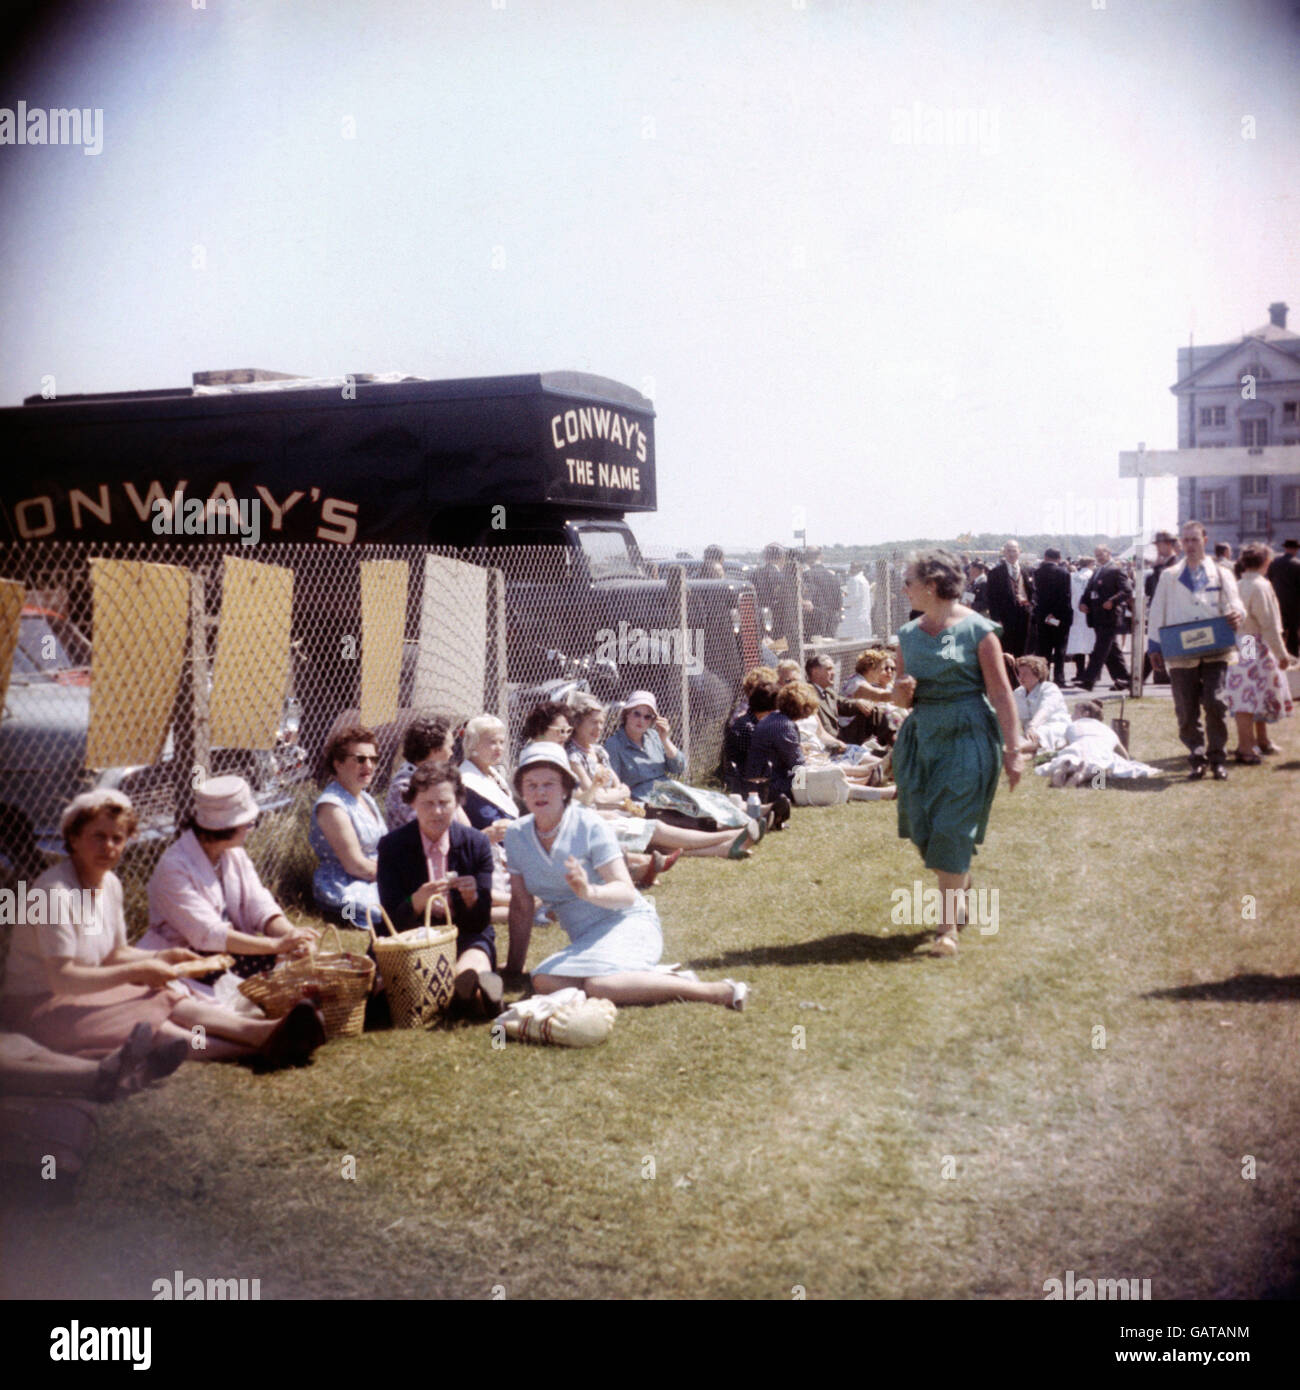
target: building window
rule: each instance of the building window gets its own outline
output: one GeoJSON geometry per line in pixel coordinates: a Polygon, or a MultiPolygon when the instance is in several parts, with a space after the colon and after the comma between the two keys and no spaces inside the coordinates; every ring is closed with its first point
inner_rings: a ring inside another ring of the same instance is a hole
{"type": "Polygon", "coordinates": [[[1242,438],[1242,444],[1247,447],[1265,447],[1267,443],[1267,420],[1263,419],[1241,420],[1242,438]]]}
{"type": "Polygon", "coordinates": [[[1200,412],[1200,427],[1207,428],[1216,426],[1223,427],[1226,423],[1226,406],[1215,406],[1213,407],[1201,407],[1200,412]]]}
{"type": "Polygon", "coordinates": [[[1282,488],[1282,517],[1287,520],[1300,520],[1300,485],[1289,485],[1282,488]]]}
{"type": "Polygon", "coordinates": [[[1253,507],[1243,508],[1241,530],[1243,535],[1267,535],[1269,530],[1267,508],[1253,507]]]}
{"type": "Polygon", "coordinates": [[[1214,413],[1213,424],[1218,427],[1226,426],[1226,406],[1215,406],[1213,409],[1214,413]]]}
{"type": "Polygon", "coordinates": [[[1293,424],[1300,423],[1300,402],[1290,401],[1283,404],[1283,422],[1287,424],[1293,424]]]}
{"type": "Polygon", "coordinates": [[[1206,522],[1217,521],[1223,521],[1227,519],[1227,488],[1222,488],[1204,490],[1200,495],[1201,520],[1206,522]]]}
{"type": "Polygon", "coordinates": [[[1267,475],[1245,475],[1242,480],[1242,497],[1267,497],[1269,493],[1269,479],[1267,475]]]}

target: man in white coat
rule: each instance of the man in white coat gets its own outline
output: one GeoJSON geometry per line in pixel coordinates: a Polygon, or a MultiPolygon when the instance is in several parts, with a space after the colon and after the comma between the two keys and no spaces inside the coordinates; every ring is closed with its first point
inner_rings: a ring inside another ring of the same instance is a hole
{"type": "Polygon", "coordinates": [[[843,613],[837,636],[842,639],[864,639],[870,636],[872,631],[871,612],[871,586],[866,577],[861,562],[852,562],[847,583],[843,613]]]}
{"type": "Polygon", "coordinates": [[[1206,529],[1200,522],[1189,521],[1180,529],[1184,555],[1160,574],[1149,616],[1148,645],[1156,672],[1168,667],[1180,738],[1189,752],[1190,781],[1204,778],[1207,762],[1215,780],[1227,780],[1226,753],[1228,734],[1222,689],[1228,666],[1237,660],[1236,649],[1200,657],[1164,657],[1159,637],[1162,627],[1223,616],[1235,631],[1246,618],[1232,570],[1205,555],[1206,529]],[[1201,724],[1202,708],[1205,716],[1205,730],[1201,724]]]}

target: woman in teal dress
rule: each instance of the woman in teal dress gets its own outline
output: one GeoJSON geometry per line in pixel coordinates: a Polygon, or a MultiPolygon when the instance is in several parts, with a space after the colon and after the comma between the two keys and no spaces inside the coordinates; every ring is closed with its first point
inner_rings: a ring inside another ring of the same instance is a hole
{"type": "Polygon", "coordinates": [[[957,954],[957,931],[964,922],[962,892],[970,886],[970,860],[983,840],[1002,765],[1013,790],[1021,775],[1021,733],[1003,657],[998,625],[958,602],[964,580],[958,559],[946,550],[926,550],[909,556],[903,583],[912,606],[922,615],[900,628],[895,702],[912,709],[897,737],[894,753],[899,837],[911,839],[922,852],[926,867],[935,871],[943,899],[942,920],[930,954],[950,956],[957,954]]]}

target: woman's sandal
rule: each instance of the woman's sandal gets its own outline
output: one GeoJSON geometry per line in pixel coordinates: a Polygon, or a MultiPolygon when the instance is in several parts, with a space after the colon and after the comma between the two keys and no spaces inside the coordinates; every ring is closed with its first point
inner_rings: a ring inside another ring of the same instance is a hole
{"type": "Polygon", "coordinates": [[[938,933],[927,954],[934,957],[954,957],[958,955],[959,946],[955,931],[950,930],[945,932],[938,933]]]}
{"type": "Polygon", "coordinates": [[[1259,765],[1263,762],[1259,752],[1254,752],[1246,753],[1239,750],[1235,755],[1235,759],[1236,763],[1244,765],[1259,765]]]}
{"type": "Polygon", "coordinates": [[[1259,753],[1265,755],[1273,755],[1278,754],[1282,751],[1281,748],[1270,741],[1255,745],[1259,753]]]}
{"type": "Polygon", "coordinates": [[[734,860],[751,857],[751,852],[748,847],[751,840],[751,830],[754,824],[751,820],[746,828],[741,830],[729,849],[727,857],[734,860]]]}

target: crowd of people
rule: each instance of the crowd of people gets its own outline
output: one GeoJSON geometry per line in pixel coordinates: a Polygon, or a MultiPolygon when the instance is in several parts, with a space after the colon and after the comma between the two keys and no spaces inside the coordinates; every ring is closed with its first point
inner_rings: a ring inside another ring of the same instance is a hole
{"type": "MultiPolygon", "coordinates": [[[[793,805],[895,799],[899,837],[912,840],[942,892],[943,915],[929,952],[956,955],[976,855],[1002,773],[1014,791],[1028,758],[1057,786],[1156,771],[1133,761],[1093,700],[1066,707],[1063,659],[1087,660],[1075,679],[1089,692],[1105,664],[1118,684],[1129,680],[1116,644],[1132,594],[1132,579],[1104,547],[1072,567],[1051,549],[1031,573],[1011,540],[991,571],[940,548],[913,553],[902,577],[912,616],[891,639],[864,648],[837,690],[835,661],[821,651],[750,669],[725,731],[720,776],[725,793],[689,785],[673,729],[650,690],[634,690],[613,710],[585,691],[531,709],[512,765],[506,725],[484,712],[459,728],[433,712],[407,724],[382,807],[371,789],[381,772],[375,731],[346,722],[330,736],[305,838],[318,859],[311,890],[322,917],[395,932],[435,922],[456,928],[453,1015],[494,1019],[509,985],[521,985],[533,931],[558,924],[569,941],[532,969],[531,988],[540,995],[574,987],[615,1004],[703,1002],[744,1010],[749,987],[662,964],[664,931],[648,889],[682,857],[740,860],[790,824],[793,805]]],[[[11,1089],[51,1089],[111,1099],[167,1075],[185,1060],[244,1060],[269,1069],[305,1064],[325,1040],[324,1018],[310,997],[273,1021],[245,999],[241,981],[316,948],[318,932],[291,923],[243,847],[259,813],[247,782],[220,776],[194,791],[192,814],[148,881],[148,930],[130,946],[117,866],[138,826],[129,800],[105,789],[75,796],[61,818],[67,856],[31,885],[54,904],[46,918],[14,927],[0,999],[0,1071],[11,1089]],[[70,910],[88,891],[91,911],[70,910]]],[[[1235,563],[1205,554],[1205,529],[1195,522],[1156,538],[1161,560],[1149,578],[1151,670],[1167,674],[1192,779],[1226,777],[1228,714],[1237,724],[1237,762],[1252,765],[1278,750],[1269,729],[1294,709],[1284,673],[1296,660],[1300,559],[1294,542],[1276,560],[1263,545],[1246,545],[1235,563]],[[1223,621],[1233,639],[1220,649],[1193,651],[1175,645],[1185,625],[1223,621]]],[[[771,595],[780,607],[780,569],[772,556],[771,595]]],[[[810,599],[838,624],[829,595],[810,599]]]]}

